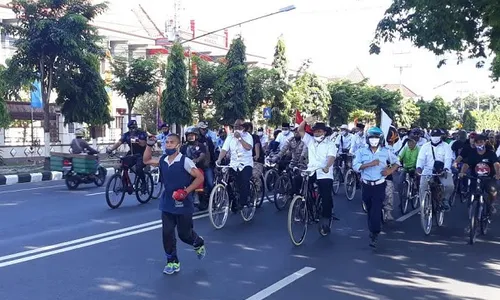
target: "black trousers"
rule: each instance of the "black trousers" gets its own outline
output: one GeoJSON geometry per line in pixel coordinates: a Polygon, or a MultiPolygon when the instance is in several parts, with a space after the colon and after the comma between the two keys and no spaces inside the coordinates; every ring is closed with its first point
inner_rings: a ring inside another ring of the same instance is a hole
{"type": "Polygon", "coordinates": [[[319,194],[322,200],[322,217],[330,219],[332,217],[333,203],[333,179],[316,179],[316,174],[315,174],[309,178],[309,189],[313,189],[312,185],[315,180],[318,186],[319,194]]]}
{"type": "Polygon", "coordinates": [[[382,209],[385,197],[386,182],[374,186],[363,183],[362,192],[362,200],[365,204],[368,211],[368,227],[370,232],[375,234],[379,234],[381,230],[382,213],[382,209]]]}
{"type": "Polygon", "coordinates": [[[250,181],[252,177],[253,172],[253,168],[249,166],[245,166],[241,171],[237,171],[231,170],[232,173],[233,171],[235,183],[240,197],[239,201],[241,206],[247,205],[249,203],[250,193],[250,181]]]}
{"type": "Polygon", "coordinates": [[[164,212],[162,212],[162,227],[163,247],[169,261],[178,261],[177,254],[175,231],[176,227],[177,227],[178,236],[183,242],[196,248],[204,245],[204,241],[193,229],[193,218],[192,214],[175,214],[164,212]]]}

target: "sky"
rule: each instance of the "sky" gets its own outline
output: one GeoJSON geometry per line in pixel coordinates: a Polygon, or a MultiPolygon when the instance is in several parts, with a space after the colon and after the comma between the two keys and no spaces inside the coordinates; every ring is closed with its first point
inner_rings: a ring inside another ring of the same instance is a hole
{"type": "MultiPolygon", "coordinates": [[[[297,68],[304,59],[310,58],[313,63],[309,70],[319,75],[327,77],[340,77],[351,72],[357,66],[373,84],[400,83],[400,71],[395,66],[410,66],[404,69],[401,79],[403,83],[416,93],[428,99],[439,93],[446,98],[454,97],[461,91],[466,94],[471,93],[500,95],[500,84],[497,89],[491,89],[494,85],[489,77],[488,65],[482,69],[475,69],[475,60],[469,60],[457,66],[453,55],[448,65],[437,68],[438,58],[428,51],[417,49],[405,42],[383,45],[381,55],[369,55],[368,50],[377,24],[390,4],[390,0],[256,0],[249,1],[236,0],[181,0],[182,9],[181,20],[187,29],[191,19],[196,20],[196,27],[208,31],[225,27],[229,25],[276,11],[280,8],[292,5],[296,6],[295,10],[256,21],[229,30],[230,36],[241,34],[247,47],[247,52],[265,57],[271,62],[277,40],[282,35],[284,39],[291,68],[297,68]],[[433,89],[446,82],[451,82],[441,88],[433,89]]],[[[97,20],[97,24],[105,25],[115,28],[119,25],[128,32],[145,34],[139,22],[131,10],[141,4],[159,27],[163,29],[165,21],[174,15],[174,0],[108,0],[110,7],[109,11],[97,20]]]]}

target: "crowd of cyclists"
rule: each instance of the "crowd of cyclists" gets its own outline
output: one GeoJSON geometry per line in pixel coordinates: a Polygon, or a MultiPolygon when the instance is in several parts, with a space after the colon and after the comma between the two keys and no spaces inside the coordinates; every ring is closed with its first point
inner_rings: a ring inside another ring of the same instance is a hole
{"type": "MultiPolygon", "coordinates": [[[[310,210],[309,196],[319,198],[318,215],[314,218],[322,235],[328,235],[335,217],[334,204],[340,184],[345,184],[347,198],[351,201],[357,189],[361,191],[363,208],[367,214],[370,246],[375,248],[384,222],[393,220],[394,192],[399,191],[401,208],[413,196],[413,208],[419,207],[423,227],[425,218],[437,218],[438,225],[442,225],[444,213],[450,210],[457,197],[470,199],[479,181],[485,193],[485,210],[489,216],[496,213],[497,182],[500,178],[500,135],[492,131],[484,131],[480,133],[457,130],[452,132],[442,129],[398,128],[391,126],[385,133],[378,127],[368,127],[358,122],[352,129],[345,124],[336,129],[309,116],[299,124],[283,123],[280,129],[270,131],[259,128],[255,131],[252,122],[237,119],[233,125],[211,131],[207,122],[201,121],[195,126],[186,128],[182,137],[171,133],[168,123],[160,126],[160,133],[153,136],[140,130],[134,120],[129,122],[129,132],[107,151],[113,151],[122,144],[129,144],[129,155],[136,155],[138,170],[149,164],[160,165],[161,181],[165,188],[160,201],[160,207],[175,207],[161,211],[171,217],[164,220],[164,244],[168,259],[164,272],[171,275],[181,269],[176,254],[172,252],[172,228],[177,226],[181,240],[193,244],[199,257],[204,257],[205,252],[203,240],[195,234],[188,233],[192,228],[192,222],[187,222],[175,217],[182,202],[189,207],[196,205],[200,211],[209,208],[209,214],[218,209],[224,209],[217,200],[226,200],[233,212],[241,212],[244,220],[250,220],[259,202],[253,198],[267,197],[272,201],[277,201],[277,194],[281,193],[291,199],[300,195],[306,204],[302,210],[291,207],[301,201],[286,201],[289,206],[289,222],[311,223],[310,217],[303,216],[310,210]],[[181,161],[184,167],[177,172],[186,172],[198,181],[202,177],[206,196],[198,203],[189,204],[194,189],[184,180],[173,180],[171,168],[181,161]],[[271,179],[266,176],[269,171],[290,177],[290,184],[278,187],[277,178],[271,179]],[[159,144],[163,155],[158,160],[151,159],[151,149],[159,144]],[[306,195],[302,195],[305,186],[309,187],[306,195]],[[226,189],[221,197],[218,188],[226,189]],[[176,206],[165,205],[172,200],[176,206]],[[172,182],[177,182],[179,186],[172,186],[172,182]],[[223,177],[226,171],[229,177],[223,177]]],[[[181,211],[192,219],[193,209],[181,211]]],[[[226,212],[222,225],[215,228],[221,228],[227,218],[226,212]]]]}

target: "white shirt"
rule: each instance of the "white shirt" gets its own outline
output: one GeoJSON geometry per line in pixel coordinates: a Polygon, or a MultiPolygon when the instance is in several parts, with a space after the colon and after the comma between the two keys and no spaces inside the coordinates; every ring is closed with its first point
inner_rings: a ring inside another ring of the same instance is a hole
{"type": "Polygon", "coordinates": [[[344,136],[341,134],[338,135],[335,141],[335,144],[338,148],[342,150],[343,149],[350,150],[351,146],[352,143],[354,139],[354,135],[353,135],[349,133],[345,136],[344,136]]]}
{"type": "Polygon", "coordinates": [[[436,146],[432,146],[431,141],[423,145],[420,149],[417,161],[416,167],[422,169],[422,175],[432,175],[435,160],[444,162],[444,169],[451,170],[452,157],[453,155],[451,148],[448,143],[442,142],[436,146]],[[433,149],[434,151],[434,156],[433,153],[433,149]]]}
{"type": "MultiPolygon", "coordinates": [[[[245,149],[240,141],[231,134],[226,139],[221,149],[228,152],[231,152],[230,163],[230,167],[235,170],[241,170],[247,166],[253,167],[253,162],[252,149],[248,150],[245,149]]],[[[245,132],[240,135],[244,141],[253,147],[253,139],[251,134],[245,132]]]]}
{"type": "MultiPolygon", "coordinates": [[[[185,170],[189,173],[191,173],[192,169],[197,169],[196,165],[195,164],[192,160],[187,157],[185,157],[184,166],[183,166],[185,170]]],[[[171,163],[168,160],[168,156],[166,156],[164,160],[167,164],[169,166],[171,166],[173,163],[180,162],[181,159],[183,155],[180,152],[174,159],[171,163]]]]}
{"type": "MultiPolygon", "coordinates": [[[[302,139],[304,143],[308,150],[308,169],[317,168],[325,168],[327,165],[329,157],[335,157],[337,153],[337,147],[331,141],[326,138],[320,143],[316,142],[314,138],[310,135],[306,133],[302,139]]],[[[329,169],[328,173],[324,173],[323,170],[317,170],[316,173],[317,179],[333,179],[333,165],[329,169]]]]}
{"type": "Polygon", "coordinates": [[[361,136],[358,134],[354,135],[353,134],[352,145],[350,149],[350,153],[353,154],[359,149],[367,145],[366,138],[366,137],[364,134],[361,136]]]}
{"type": "Polygon", "coordinates": [[[264,134],[261,136],[260,137],[260,141],[263,148],[267,147],[269,142],[269,138],[268,135],[264,134]]]}
{"type": "Polygon", "coordinates": [[[288,142],[289,138],[293,136],[293,133],[289,131],[288,134],[285,135],[282,130],[282,132],[279,133],[276,139],[276,142],[279,142],[279,148],[281,151],[288,142]]]}
{"type": "Polygon", "coordinates": [[[425,143],[428,143],[428,140],[426,138],[420,137],[419,141],[417,142],[417,146],[421,148],[425,143]]]}

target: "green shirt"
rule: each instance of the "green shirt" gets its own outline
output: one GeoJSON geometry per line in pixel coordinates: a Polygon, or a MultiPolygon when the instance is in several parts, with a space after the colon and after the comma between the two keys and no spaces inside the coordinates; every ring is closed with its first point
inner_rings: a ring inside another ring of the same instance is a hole
{"type": "Polygon", "coordinates": [[[412,151],[409,147],[404,147],[404,148],[400,154],[399,157],[400,160],[406,170],[412,170],[416,169],[416,165],[419,152],[419,147],[416,146],[412,151]]]}

